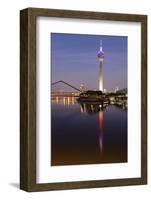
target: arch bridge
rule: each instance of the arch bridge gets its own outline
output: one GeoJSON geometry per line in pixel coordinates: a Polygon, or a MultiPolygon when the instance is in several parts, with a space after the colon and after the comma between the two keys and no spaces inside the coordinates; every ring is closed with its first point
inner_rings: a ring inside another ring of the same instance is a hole
{"type": "Polygon", "coordinates": [[[59,84],[57,83],[62,83],[66,85],[75,90],[77,91],[75,92],[58,92],[60,91],[53,92],[51,93],[53,97],[54,96],[69,96],[67,97],[72,96],[77,97],[80,95],[78,94],[82,92],[82,91],[76,87],[62,80],[57,81],[50,84],[53,86],[59,84]]]}

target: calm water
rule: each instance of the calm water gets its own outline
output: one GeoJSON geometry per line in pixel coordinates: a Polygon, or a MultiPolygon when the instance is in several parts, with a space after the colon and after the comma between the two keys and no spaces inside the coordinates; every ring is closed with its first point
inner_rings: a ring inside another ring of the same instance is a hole
{"type": "Polygon", "coordinates": [[[76,98],[72,97],[56,97],[52,99],[52,120],[51,143],[51,165],[66,165],[87,164],[108,163],[127,162],[127,110],[120,108],[111,105],[102,110],[100,106],[98,105],[82,104],[82,105],[76,102],[76,98]]]}

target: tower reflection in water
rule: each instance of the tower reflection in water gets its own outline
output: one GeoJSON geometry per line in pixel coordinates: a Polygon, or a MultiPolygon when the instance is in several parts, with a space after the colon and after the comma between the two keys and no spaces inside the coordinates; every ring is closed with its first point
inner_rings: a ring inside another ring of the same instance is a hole
{"type": "Polygon", "coordinates": [[[99,113],[99,125],[100,129],[99,136],[99,143],[101,154],[103,151],[103,113],[101,110],[99,113]]]}
{"type": "MultiPolygon", "coordinates": [[[[99,104],[79,103],[80,107],[80,112],[82,113],[86,113],[91,115],[92,114],[96,114],[97,112],[98,116],[98,123],[99,127],[98,138],[98,144],[100,149],[101,155],[102,157],[103,153],[103,137],[104,133],[103,132],[103,110],[107,110],[107,107],[105,106],[103,106],[99,104]]],[[[68,106],[73,105],[77,103],[76,98],[72,96],[61,97],[55,96],[57,97],[52,98],[52,103],[61,105],[68,106]]]]}
{"type": "Polygon", "coordinates": [[[103,106],[102,105],[90,102],[80,102],[76,100],[76,97],[70,96],[63,96],[52,96],[51,99],[51,125],[51,166],[72,165],[88,164],[109,163],[116,163],[127,162],[127,110],[124,110],[119,107],[113,105],[103,106]]]}
{"type": "Polygon", "coordinates": [[[81,113],[86,113],[90,114],[99,113],[98,118],[99,116],[99,135],[98,140],[101,154],[102,156],[103,150],[103,134],[104,136],[103,129],[103,110],[107,110],[107,108],[108,107],[97,104],[80,104],[80,109],[81,113]]]}

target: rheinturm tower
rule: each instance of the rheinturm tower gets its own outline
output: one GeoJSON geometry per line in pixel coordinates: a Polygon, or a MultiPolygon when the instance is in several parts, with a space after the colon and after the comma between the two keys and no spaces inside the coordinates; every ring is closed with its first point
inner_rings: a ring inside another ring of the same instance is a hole
{"type": "Polygon", "coordinates": [[[104,54],[102,46],[102,41],[100,41],[100,49],[97,55],[97,56],[99,60],[100,67],[99,80],[99,90],[103,91],[103,81],[102,68],[103,63],[104,59],[104,54]]]}

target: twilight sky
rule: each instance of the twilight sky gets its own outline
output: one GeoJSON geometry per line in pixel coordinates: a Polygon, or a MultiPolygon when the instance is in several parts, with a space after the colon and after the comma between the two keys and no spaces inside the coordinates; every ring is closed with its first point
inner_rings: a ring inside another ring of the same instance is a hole
{"type": "Polygon", "coordinates": [[[51,62],[52,82],[63,80],[68,83],[79,88],[82,83],[88,89],[99,89],[99,62],[97,56],[97,52],[99,51],[100,41],[101,39],[103,44],[103,49],[105,56],[103,64],[103,80],[104,88],[109,91],[114,90],[116,86],[120,89],[127,88],[127,36],[115,36],[93,35],[71,34],[51,33],[50,40],[51,38],[51,62]]]}

